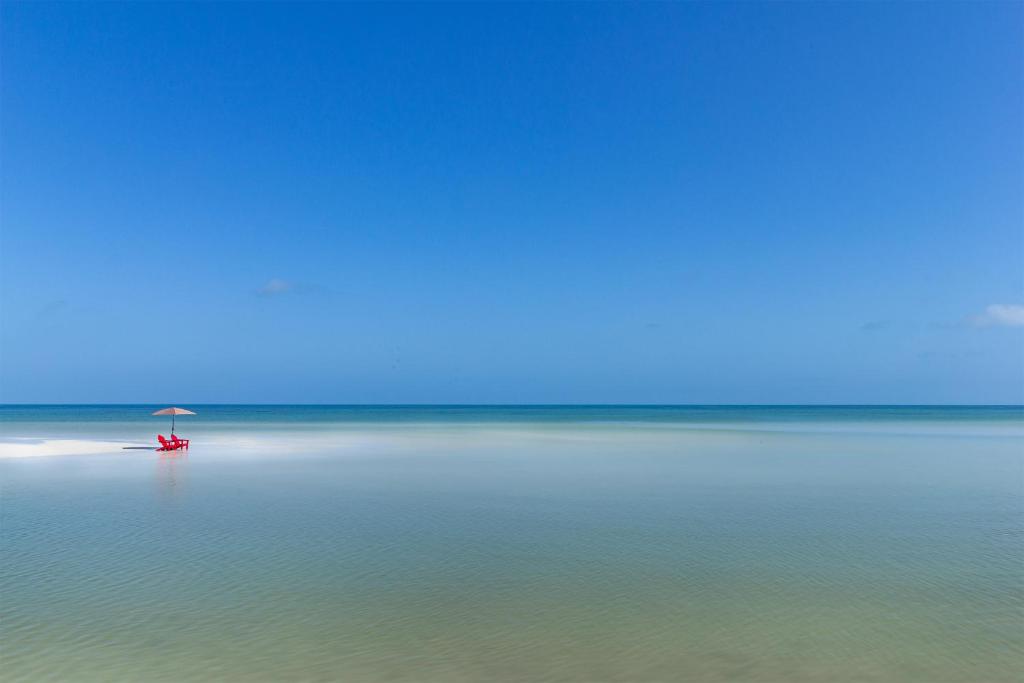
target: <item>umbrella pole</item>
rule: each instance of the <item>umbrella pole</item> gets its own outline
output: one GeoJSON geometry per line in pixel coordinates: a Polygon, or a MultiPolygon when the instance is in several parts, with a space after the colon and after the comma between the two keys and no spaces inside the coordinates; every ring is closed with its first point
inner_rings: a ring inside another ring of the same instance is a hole
{"type": "Polygon", "coordinates": [[[171,435],[173,438],[174,434],[175,416],[176,415],[172,414],[172,426],[171,435]]]}

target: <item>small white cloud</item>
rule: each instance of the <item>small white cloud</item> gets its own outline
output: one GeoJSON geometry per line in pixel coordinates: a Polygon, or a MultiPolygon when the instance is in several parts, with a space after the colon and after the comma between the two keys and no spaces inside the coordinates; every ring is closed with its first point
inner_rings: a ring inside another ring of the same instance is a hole
{"type": "Polygon", "coordinates": [[[257,292],[260,296],[273,296],[281,294],[291,290],[293,287],[292,283],[282,279],[276,278],[272,278],[265,283],[257,292]]]}
{"type": "Polygon", "coordinates": [[[1024,327],[1024,305],[1016,304],[991,304],[985,308],[984,313],[971,317],[971,322],[976,326],[982,327],[995,326],[1018,327],[1024,327]]]}

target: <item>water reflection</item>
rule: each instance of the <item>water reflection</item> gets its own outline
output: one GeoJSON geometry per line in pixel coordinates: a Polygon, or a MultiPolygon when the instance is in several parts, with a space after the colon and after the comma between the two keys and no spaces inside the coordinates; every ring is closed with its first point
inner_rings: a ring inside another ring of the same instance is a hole
{"type": "Polygon", "coordinates": [[[162,500],[172,501],[181,497],[184,493],[187,480],[187,466],[188,458],[187,451],[172,451],[160,454],[156,462],[156,469],[155,478],[158,495],[162,500]]]}

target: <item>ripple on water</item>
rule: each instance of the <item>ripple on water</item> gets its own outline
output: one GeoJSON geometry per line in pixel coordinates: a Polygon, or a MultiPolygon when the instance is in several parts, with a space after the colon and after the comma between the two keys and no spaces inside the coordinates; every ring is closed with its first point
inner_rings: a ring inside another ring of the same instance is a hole
{"type": "Polygon", "coordinates": [[[1,594],[4,680],[147,681],[251,680],[580,681],[1013,681],[1024,667],[1020,443],[1012,440],[782,434],[737,439],[734,435],[664,436],[647,439],[523,441],[518,452],[506,440],[453,442],[448,455],[432,441],[428,458],[410,440],[363,453],[322,449],[269,459],[117,457],[72,464],[0,463],[3,500],[1,594]]]}

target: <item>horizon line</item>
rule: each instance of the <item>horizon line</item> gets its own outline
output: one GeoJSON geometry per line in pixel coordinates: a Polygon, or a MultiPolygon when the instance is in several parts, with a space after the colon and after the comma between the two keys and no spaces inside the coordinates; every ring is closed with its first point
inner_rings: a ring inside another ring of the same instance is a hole
{"type": "MultiPolygon", "coordinates": [[[[895,408],[931,407],[938,408],[1024,408],[1024,403],[815,403],[318,403],[291,403],[269,402],[239,403],[209,402],[182,402],[183,405],[202,406],[328,407],[349,408],[581,408],[710,408],[718,407],[729,408],[895,408]]],[[[0,402],[0,408],[19,407],[98,407],[170,405],[165,402],[60,403],[26,402],[0,402]]]]}

